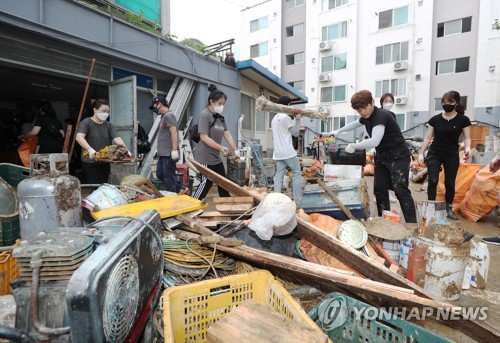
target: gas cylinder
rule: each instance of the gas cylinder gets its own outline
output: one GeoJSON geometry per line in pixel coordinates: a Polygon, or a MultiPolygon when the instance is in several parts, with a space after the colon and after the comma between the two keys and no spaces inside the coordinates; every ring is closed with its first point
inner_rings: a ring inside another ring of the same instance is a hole
{"type": "Polygon", "coordinates": [[[60,227],[77,227],[82,226],[81,191],[79,179],[69,174],[69,167],[68,156],[65,152],[61,154],[31,154],[30,169],[30,177],[19,183],[17,187],[19,202],[19,216],[22,241],[31,238],[43,231],[56,231],[60,227]]]}

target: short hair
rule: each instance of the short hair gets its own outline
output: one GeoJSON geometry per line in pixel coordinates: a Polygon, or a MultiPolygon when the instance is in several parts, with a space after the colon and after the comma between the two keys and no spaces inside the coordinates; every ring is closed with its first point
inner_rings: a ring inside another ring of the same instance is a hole
{"type": "Polygon", "coordinates": [[[391,98],[393,103],[394,103],[394,97],[392,93],[386,93],[382,95],[380,99],[380,104],[382,107],[384,102],[388,97],[391,98]]]}
{"type": "Polygon", "coordinates": [[[365,107],[373,102],[373,97],[371,92],[367,90],[361,90],[353,95],[351,98],[351,107],[356,110],[360,108],[364,108],[365,107]]]}
{"type": "Polygon", "coordinates": [[[291,102],[290,98],[288,96],[284,95],[280,96],[277,102],[279,104],[286,105],[288,106],[291,102]]]}

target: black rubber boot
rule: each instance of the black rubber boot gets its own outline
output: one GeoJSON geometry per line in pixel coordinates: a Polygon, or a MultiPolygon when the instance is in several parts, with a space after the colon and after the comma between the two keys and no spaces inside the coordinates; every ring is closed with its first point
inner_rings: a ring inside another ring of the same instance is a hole
{"type": "Polygon", "coordinates": [[[446,203],[446,207],[447,217],[453,220],[458,220],[458,218],[452,211],[452,204],[448,203],[446,203]]]}

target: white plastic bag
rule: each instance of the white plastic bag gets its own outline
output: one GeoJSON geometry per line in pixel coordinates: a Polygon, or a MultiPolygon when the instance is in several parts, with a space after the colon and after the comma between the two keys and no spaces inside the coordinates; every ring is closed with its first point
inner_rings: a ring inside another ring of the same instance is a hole
{"type": "Polygon", "coordinates": [[[297,223],[296,216],[295,217],[296,206],[295,202],[285,195],[280,193],[269,193],[256,209],[252,217],[249,227],[251,230],[255,231],[258,237],[263,240],[270,240],[273,235],[278,236],[289,234],[296,227],[297,223]]]}

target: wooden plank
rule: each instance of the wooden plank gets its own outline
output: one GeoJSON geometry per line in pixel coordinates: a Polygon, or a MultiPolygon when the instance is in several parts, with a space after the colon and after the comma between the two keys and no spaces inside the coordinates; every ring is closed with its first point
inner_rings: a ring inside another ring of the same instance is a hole
{"type": "Polygon", "coordinates": [[[222,204],[216,204],[215,206],[217,210],[223,213],[223,214],[227,212],[232,213],[237,213],[242,214],[247,211],[248,211],[253,208],[253,204],[251,202],[250,204],[244,203],[230,204],[232,203],[224,203],[222,204]]]}
{"type": "MultiPolygon", "coordinates": [[[[321,230],[301,218],[297,217],[297,225],[296,232],[300,237],[305,238],[317,246],[326,251],[360,273],[366,276],[370,279],[397,286],[405,286],[414,290],[419,294],[427,298],[438,300],[434,295],[396,273],[390,271],[356,250],[345,245],[337,239],[325,233],[321,230]]],[[[478,320],[464,320],[452,321],[454,320],[443,321],[448,325],[464,333],[474,339],[486,342],[497,342],[500,338],[500,331],[485,323],[478,320]]],[[[204,175],[219,186],[225,189],[235,196],[251,196],[255,199],[257,204],[262,200],[263,196],[251,192],[239,186],[233,182],[215,173],[192,159],[189,161],[204,175]]]]}
{"type": "Polygon", "coordinates": [[[248,196],[244,197],[214,197],[213,199],[213,203],[218,204],[223,204],[230,203],[234,204],[241,203],[249,203],[253,204],[254,200],[253,197],[249,197],[248,196]]]}
{"type": "Polygon", "coordinates": [[[325,184],[323,181],[318,179],[317,182],[318,184],[330,197],[341,209],[346,216],[350,219],[356,219],[352,214],[350,211],[338,198],[325,184]]]}
{"type": "Polygon", "coordinates": [[[286,342],[293,343],[319,343],[328,341],[328,336],[316,328],[311,327],[284,316],[254,301],[249,300],[245,302],[232,311],[227,315],[209,327],[207,331],[207,343],[253,343],[257,342],[278,343],[286,342]]]}

